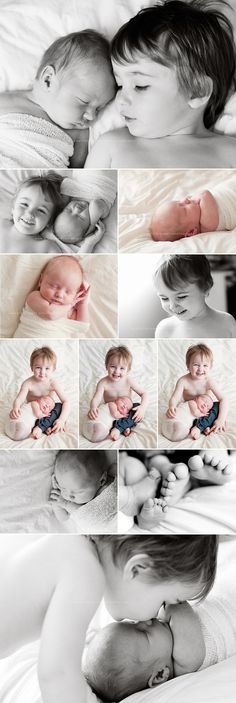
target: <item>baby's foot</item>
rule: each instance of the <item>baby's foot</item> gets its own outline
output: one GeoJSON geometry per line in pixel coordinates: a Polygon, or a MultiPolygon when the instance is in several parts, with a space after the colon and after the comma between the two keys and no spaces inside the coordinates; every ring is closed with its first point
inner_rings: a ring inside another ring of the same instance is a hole
{"type": "Polygon", "coordinates": [[[42,430],[38,427],[34,427],[32,431],[32,436],[34,439],[38,439],[40,438],[42,434],[42,430]]]}
{"type": "Polygon", "coordinates": [[[146,529],[150,530],[156,527],[160,521],[160,520],[164,518],[168,508],[167,504],[165,499],[159,498],[148,498],[145,502],[142,508],[138,517],[138,524],[142,529],[146,529]]]}
{"type": "Polygon", "coordinates": [[[49,427],[47,428],[45,433],[47,434],[45,435],[50,435],[52,432],[52,427],[49,427]]]}
{"type": "Polygon", "coordinates": [[[131,485],[121,486],[119,488],[119,507],[125,515],[133,516],[138,514],[145,501],[149,498],[155,498],[161,479],[160,472],[156,469],[152,469],[149,474],[139,481],[131,485]]]}
{"type": "Polygon", "coordinates": [[[165,498],[169,505],[175,505],[187,492],[191,488],[190,480],[190,476],[188,468],[184,463],[171,464],[171,469],[166,476],[162,481],[162,487],[161,485],[160,495],[165,498]]]}
{"type": "Polygon", "coordinates": [[[207,451],[202,451],[197,455],[194,456],[189,459],[188,464],[190,471],[191,478],[196,479],[203,485],[222,485],[232,479],[233,465],[230,461],[230,458],[226,451],[213,451],[209,450],[207,451]]]}
{"type": "Polygon", "coordinates": [[[131,431],[131,430],[130,428],[126,428],[123,433],[126,437],[130,435],[131,431]]]}

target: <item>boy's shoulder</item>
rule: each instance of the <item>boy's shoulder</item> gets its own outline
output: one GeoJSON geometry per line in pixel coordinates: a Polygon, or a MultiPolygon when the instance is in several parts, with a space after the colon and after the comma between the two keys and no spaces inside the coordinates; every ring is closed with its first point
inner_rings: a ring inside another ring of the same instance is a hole
{"type": "Polygon", "coordinates": [[[224,337],[228,336],[232,337],[236,337],[236,321],[234,317],[229,313],[224,311],[214,310],[214,315],[217,320],[223,325],[223,329],[221,329],[221,336],[224,337]]]}
{"type": "Polygon", "coordinates": [[[165,318],[160,321],[157,326],[155,332],[155,338],[159,338],[172,336],[173,329],[174,327],[173,319],[172,317],[170,318],[165,318]]]}

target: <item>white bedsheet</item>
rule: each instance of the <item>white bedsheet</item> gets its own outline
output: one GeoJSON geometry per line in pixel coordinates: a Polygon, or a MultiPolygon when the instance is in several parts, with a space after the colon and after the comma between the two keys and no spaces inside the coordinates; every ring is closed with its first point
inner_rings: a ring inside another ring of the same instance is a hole
{"type": "MultiPolygon", "coordinates": [[[[90,315],[90,324],[85,336],[90,338],[99,337],[110,337],[116,335],[117,317],[116,307],[117,287],[117,255],[92,255],[86,255],[79,257],[83,268],[86,281],[91,284],[89,305],[90,315]]],[[[17,327],[22,309],[27,295],[33,288],[43,267],[51,257],[47,255],[21,254],[23,255],[6,255],[1,257],[1,296],[0,333],[1,337],[12,337],[17,327]]]]}
{"type": "MultiPolygon", "coordinates": [[[[113,340],[105,341],[101,340],[94,342],[80,341],[80,369],[79,373],[80,383],[80,423],[79,444],[80,448],[96,446],[82,436],[82,429],[83,419],[87,413],[98,381],[106,372],[104,365],[104,361],[106,353],[111,346],[124,343],[129,349],[133,356],[133,362],[130,376],[136,380],[149,394],[149,404],[143,421],[139,423],[131,430],[131,434],[126,438],[123,434],[115,443],[111,440],[105,440],[99,443],[99,448],[125,448],[156,447],[156,428],[157,424],[156,391],[155,345],[152,340],[140,340],[113,340]]],[[[139,402],[139,397],[133,394],[133,402],[139,402]]]]}
{"type": "Polygon", "coordinates": [[[226,426],[226,431],[219,433],[213,433],[207,436],[202,433],[198,440],[186,439],[181,442],[181,449],[196,448],[229,448],[236,448],[236,377],[235,366],[236,344],[235,340],[208,339],[200,340],[189,339],[185,340],[180,339],[178,340],[158,340],[158,368],[159,386],[158,405],[159,411],[158,422],[159,426],[158,441],[159,448],[174,449],[180,448],[180,444],[169,440],[162,436],[161,431],[161,425],[163,416],[167,409],[169,400],[174,390],[175,385],[179,377],[183,375],[187,372],[185,365],[185,355],[188,348],[194,344],[202,341],[212,350],[214,360],[211,375],[212,377],[222,390],[229,402],[229,411],[226,426]]]}
{"type": "MultiPolygon", "coordinates": [[[[58,246],[48,240],[44,240],[36,237],[28,237],[27,251],[19,240],[20,236],[11,221],[11,217],[12,199],[20,182],[32,175],[45,174],[47,170],[39,169],[10,169],[8,170],[0,170],[0,251],[6,253],[10,252],[19,253],[26,251],[36,253],[44,253],[51,252],[60,253],[58,246]]],[[[117,241],[116,210],[117,206],[115,201],[109,213],[108,217],[103,220],[105,227],[105,233],[100,241],[96,246],[93,253],[115,253],[117,249],[117,241]]],[[[60,174],[72,179],[75,183],[86,178],[86,171],[79,171],[73,170],[58,170],[60,174]]],[[[110,178],[113,183],[116,183],[116,172],[112,170],[108,172],[104,170],[104,174],[110,178]]],[[[95,182],[99,176],[100,171],[94,171],[95,182]]],[[[89,200],[94,197],[91,187],[89,200]]],[[[89,172],[90,178],[93,172],[89,172]]],[[[104,198],[107,193],[104,192],[104,198]]]]}
{"type": "Polygon", "coordinates": [[[180,199],[190,194],[194,194],[204,189],[210,189],[217,184],[235,179],[235,171],[223,169],[213,170],[202,169],[190,170],[127,170],[120,171],[119,180],[119,245],[122,252],[131,253],[137,252],[144,253],[192,253],[236,253],[236,230],[200,234],[187,238],[183,238],[175,242],[154,242],[149,234],[148,229],[151,217],[158,205],[172,199],[180,199]]]}
{"type": "Polygon", "coordinates": [[[72,449],[78,447],[78,350],[76,341],[68,340],[53,340],[50,346],[56,354],[58,361],[55,377],[67,394],[71,404],[71,408],[66,427],[66,432],[59,432],[48,436],[44,433],[38,441],[30,437],[24,440],[16,442],[5,435],[4,428],[5,422],[22,382],[31,375],[29,361],[31,353],[34,349],[48,344],[48,340],[40,339],[32,340],[0,340],[0,394],[1,398],[0,415],[0,449],[54,449],[65,448],[72,449]]]}

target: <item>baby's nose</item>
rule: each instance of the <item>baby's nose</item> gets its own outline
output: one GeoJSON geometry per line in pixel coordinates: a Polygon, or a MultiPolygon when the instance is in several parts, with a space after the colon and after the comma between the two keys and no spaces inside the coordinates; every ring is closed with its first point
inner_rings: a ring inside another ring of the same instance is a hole
{"type": "Polygon", "coordinates": [[[95,119],[96,115],[96,108],[94,107],[87,107],[85,112],[84,113],[84,119],[88,120],[89,121],[93,121],[95,119]]]}

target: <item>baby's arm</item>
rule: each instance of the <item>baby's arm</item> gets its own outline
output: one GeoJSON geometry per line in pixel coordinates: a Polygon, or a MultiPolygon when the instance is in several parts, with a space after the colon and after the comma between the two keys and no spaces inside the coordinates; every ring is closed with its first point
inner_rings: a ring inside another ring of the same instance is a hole
{"type": "Polygon", "coordinates": [[[98,415],[99,411],[99,405],[103,402],[104,394],[104,380],[102,379],[98,382],[95,393],[90,403],[90,409],[88,413],[88,417],[91,419],[96,419],[98,415]]]}
{"type": "Polygon", "coordinates": [[[89,299],[90,285],[83,282],[80,287],[80,289],[73,306],[70,311],[69,318],[78,321],[88,323],[90,318],[89,317],[89,312],[88,307],[89,299]]]}
{"type": "Polygon", "coordinates": [[[225,431],[226,418],[228,413],[229,406],[228,401],[224,395],[222,394],[221,390],[215,382],[211,378],[209,381],[209,388],[214,394],[219,402],[219,411],[218,416],[211,427],[210,432],[218,432],[225,431]]]}
{"type": "Polygon", "coordinates": [[[29,381],[30,380],[26,379],[21,386],[20,390],[13,403],[13,406],[11,411],[10,412],[10,417],[11,419],[15,419],[21,415],[21,407],[26,400],[29,389],[29,381]]]}
{"type": "Polygon", "coordinates": [[[169,406],[167,411],[166,414],[168,418],[175,418],[176,414],[176,410],[183,397],[184,385],[184,380],[182,376],[177,382],[173,393],[169,401],[169,406]]]}
{"type": "Polygon", "coordinates": [[[197,614],[187,602],[175,605],[170,605],[165,608],[163,619],[169,621],[170,626],[173,633],[174,645],[173,649],[174,665],[174,669],[175,677],[198,670],[202,664],[205,656],[205,646],[200,624],[197,614]]]}
{"type": "Polygon", "coordinates": [[[70,409],[70,402],[67,396],[61,388],[57,381],[53,381],[53,389],[56,393],[60,400],[62,404],[62,409],[60,414],[53,424],[51,429],[51,433],[53,433],[57,432],[61,430],[64,431],[64,429],[65,423],[69,415],[70,409]]]}
{"type": "Polygon", "coordinates": [[[42,318],[52,320],[63,318],[67,316],[71,309],[71,305],[61,305],[53,303],[49,303],[47,300],[42,297],[39,291],[32,291],[27,297],[26,302],[33,311],[42,318]]]}
{"type": "Polygon", "coordinates": [[[133,419],[136,423],[137,422],[141,421],[144,417],[148,404],[148,393],[140,386],[136,382],[136,381],[130,378],[129,380],[130,384],[130,388],[140,396],[141,400],[141,402],[139,406],[135,411],[133,415],[133,419]]]}
{"type": "Polygon", "coordinates": [[[72,138],[75,137],[74,146],[74,150],[73,155],[70,160],[70,168],[81,168],[84,166],[88,152],[89,129],[80,130],[76,129],[75,136],[73,133],[72,138]]]}

